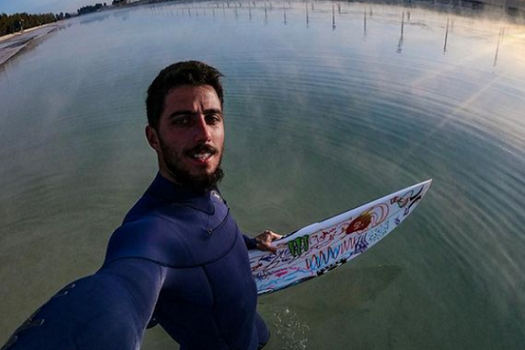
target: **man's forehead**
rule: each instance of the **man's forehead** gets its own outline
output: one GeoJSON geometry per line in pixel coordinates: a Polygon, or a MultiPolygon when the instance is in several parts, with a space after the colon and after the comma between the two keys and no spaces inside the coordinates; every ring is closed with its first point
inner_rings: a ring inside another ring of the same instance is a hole
{"type": "Polygon", "coordinates": [[[222,104],[214,88],[210,85],[200,85],[196,86],[188,85],[182,85],[171,89],[165,96],[163,109],[160,115],[161,120],[166,120],[171,117],[178,114],[183,114],[206,113],[210,112],[217,113],[222,113],[222,104]]]}
{"type": "Polygon", "coordinates": [[[183,85],[172,88],[166,95],[165,100],[165,105],[192,105],[196,103],[217,104],[220,106],[220,101],[218,96],[214,88],[210,85],[200,85],[196,86],[188,85],[183,85]]]}

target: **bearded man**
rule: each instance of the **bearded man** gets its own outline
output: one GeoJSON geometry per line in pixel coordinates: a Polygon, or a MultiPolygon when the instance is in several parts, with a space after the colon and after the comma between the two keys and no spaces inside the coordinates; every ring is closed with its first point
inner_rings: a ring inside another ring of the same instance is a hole
{"type": "Polygon", "coordinates": [[[268,329],[256,311],[257,293],[248,258],[248,249],[274,250],[270,242],[281,237],[268,230],[252,239],[240,232],[217,188],[217,184],[223,176],[220,166],[224,148],[223,90],[219,71],[201,62],[189,61],[176,63],[162,70],[149,87],[146,103],[148,121],[146,139],[157,154],[159,169],[156,177],[145,193],[127,214],[122,225],[112,234],[103,266],[98,272],[68,285],[36,312],[19,328],[2,349],[72,349],[123,350],[139,348],[146,328],[159,324],[185,350],[261,350],[269,339],[268,329]]]}

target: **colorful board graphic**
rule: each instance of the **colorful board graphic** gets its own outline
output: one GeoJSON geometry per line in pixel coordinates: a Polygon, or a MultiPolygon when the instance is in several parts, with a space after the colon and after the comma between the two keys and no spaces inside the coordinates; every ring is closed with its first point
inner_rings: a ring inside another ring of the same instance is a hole
{"type": "Polygon", "coordinates": [[[277,254],[255,250],[250,250],[250,261],[252,272],[256,282],[259,295],[273,292],[321,275],[358,256],[377,243],[401,223],[414,209],[419,203],[429,188],[432,180],[428,180],[399,191],[354,209],[300,229],[274,242],[277,249],[277,254]]]}

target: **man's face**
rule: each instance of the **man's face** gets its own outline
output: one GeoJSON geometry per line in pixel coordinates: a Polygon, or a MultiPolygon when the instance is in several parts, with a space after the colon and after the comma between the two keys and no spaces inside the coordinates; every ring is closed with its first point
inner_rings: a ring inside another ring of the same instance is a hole
{"type": "Polygon", "coordinates": [[[206,85],[200,86],[182,86],[174,88],[165,96],[164,109],[159,120],[158,131],[149,126],[146,131],[149,143],[158,152],[160,172],[169,179],[175,182],[193,186],[198,189],[207,189],[215,185],[222,177],[222,171],[220,165],[223,152],[224,138],[224,127],[221,103],[213,87],[206,85]]]}

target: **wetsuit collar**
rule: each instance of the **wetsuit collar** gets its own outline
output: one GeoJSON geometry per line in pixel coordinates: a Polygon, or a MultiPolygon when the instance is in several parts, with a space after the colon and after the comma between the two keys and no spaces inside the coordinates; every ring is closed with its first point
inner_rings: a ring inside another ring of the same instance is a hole
{"type": "Polygon", "coordinates": [[[156,178],[147,190],[146,193],[171,204],[176,204],[185,205],[204,212],[210,215],[214,213],[215,209],[214,205],[211,199],[211,191],[203,191],[205,192],[197,191],[190,187],[174,183],[166,179],[158,172],[156,178]]]}

